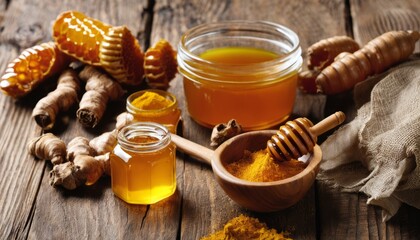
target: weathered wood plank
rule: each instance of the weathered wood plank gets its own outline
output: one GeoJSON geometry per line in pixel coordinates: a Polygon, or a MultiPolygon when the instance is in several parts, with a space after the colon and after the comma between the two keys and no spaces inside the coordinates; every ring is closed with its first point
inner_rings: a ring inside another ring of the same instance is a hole
{"type": "MultiPolygon", "coordinates": [[[[387,1],[386,5],[384,2],[379,0],[369,1],[359,1],[351,0],[351,11],[353,23],[354,38],[364,44],[366,43],[375,37],[392,30],[420,30],[420,16],[419,12],[420,6],[419,2],[415,0],[393,1],[387,1]]],[[[416,51],[420,51],[420,44],[418,41],[416,51]]]]}
{"type": "MultiPolygon", "coordinates": [[[[380,208],[366,205],[367,197],[362,194],[354,194],[337,192],[332,190],[326,186],[319,184],[319,204],[321,209],[320,213],[321,239],[415,239],[419,234],[418,224],[420,217],[420,210],[407,206],[403,206],[395,217],[386,223],[382,223],[380,208]]],[[[418,2],[414,0],[396,1],[363,1],[351,0],[350,5],[354,36],[357,41],[363,45],[375,37],[392,30],[406,30],[411,29],[420,30],[420,6],[418,2]]],[[[418,42],[416,52],[420,50],[418,42]]],[[[344,97],[352,97],[348,95],[344,97]]]]}
{"type": "MultiPolygon", "coordinates": [[[[34,105],[26,99],[16,100],[2,94],[0,94],[0,134],[1,138],[0,145],[0,187],[2,193],[0,199],[0,239],[18,239],[25,238],[26,233],[29,229],[33,212],[33,207],[35,203],[40,182],[43,175],[43,171],[45,166],[43,162],[35,161],[27,154],[26,147],[27,140],[40,133],[36,128],[31,118],[31,108],[34,105]]],[[[6,13],[6,1],[2,1],[1,5],[0,22],[0,71],[2,74],[9,62],[18,55],[18,50],[14,46],[3,41],[4,32],[7,32],[7,27],[10,23],[7,18],[6,13]]]]}
{"type": "MultiPolygon", "coordinates": [[[[346,34],[346,23],[344,13],[344,1],[236,1],[156,1],[151,40],[151,44],[162,38],[169,40],[173,46],[177,46],[180,36],[188,29],[202,23],[226,20],[248,19],[273,21],[285,25],[297,32],[300,37],[302,49],[306,49],[310,44],[327,37],[346,34]]],[[[183,207],[181,239],[196,239],[219,229],[230,219],[242,213],[257,217],[269,225],[279,230],[289,230],[296,239],[316,239],[316,223],[315,192],[313,188],[305,198],[296,206],[286,210],[271,214],[258,214],[242,209],[226,196],[214,180],[211,170],[208,166],[201,165],[189,157],[185,156],[183,207]]],[[[179,99],[183,111],[184,127],[184,137],[208,147],[211,130],[198,125],[189,117],[183,95],[183,88],[182,79],[179,75],[171,84],[169,91],[173,92],[179,99]]]]}

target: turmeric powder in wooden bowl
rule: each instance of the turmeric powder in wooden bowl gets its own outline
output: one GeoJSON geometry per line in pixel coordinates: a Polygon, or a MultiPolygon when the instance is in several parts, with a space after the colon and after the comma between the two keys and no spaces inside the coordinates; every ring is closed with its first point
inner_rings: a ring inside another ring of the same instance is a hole
{"type": "Polygon", "coordinates": [[[295,204],[304,197],[313,184],[317,175],[322,156],[320,147],[316,145],[312,153],[304,156],[299,159],[307,166],[301,171],[295,175],[281,180],[264,182],[258,181],[259,182],[246,180],[233,176],[227,169],[232,163],[242,159],[245,151],[255,152],[266,148],[267,140],[276,132],[268,130],[242,134],[223,143],[215,152],[212,164],[214,174],[217,181],[229,197],[240,205],[251,210],[261,212],[269,212],[281,210],[291,206],[295,204]]]}
{"type": "Polygon", "coordinates": [[[237,203],[247,209],[258,212],[273,212],[287,208],[295,204],[304,197],[313,184],[317,175],[322,156],[320,146],[316,145],[311,153],[303,156],[298,161],[303,161],[304,169],[295,175],[286,178],[281,180],[262,182],[245,180],[235,176],[228,171],[229,165],[243,159],[245,151],[254,152],[267,148],[267,141],[277,132],[274,130],[265,130],[243,133],[228,140],[222,144],[214,151],[172,134],[172,139],[179,149],[207,163],[211,164],[215,178],[218,183],[229,197],[237,203]]]}

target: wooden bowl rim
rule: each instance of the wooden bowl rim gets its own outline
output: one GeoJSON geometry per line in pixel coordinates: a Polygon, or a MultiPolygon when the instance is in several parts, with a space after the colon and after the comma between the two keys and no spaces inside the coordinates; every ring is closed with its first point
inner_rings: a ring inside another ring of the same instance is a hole
{"type": "MultiPolygon", "coordinates": [[[[220,161],[214,157],[212,160],[212,166],[214,174],[215,174],[225,181],[233,184],[250,186],[257,187],[278,186],[291,183],[298,180],[303,178],[309,174],[315,172],[314,181],[317,173],[316,169],[319,165],[322,159],[322,152],[320,146],[316,144],[314,147],[313,152],[310,157],[309,163],[305,169],[301,172],[291,177],[284,179],[276,181],[266,182],[255,182],[242,179],[236,177],[229,173],[220,161]]],[[[275,130],[266,130],[265,133],[275,132],[275,130]]],[[[241,134],[235,137],[239,137],[244,134],[241,134]]],[[[230,143],[224,142],[228,145],[230,143]]],[[[234,140],[233,138],[229,140],[234,140]]]]}

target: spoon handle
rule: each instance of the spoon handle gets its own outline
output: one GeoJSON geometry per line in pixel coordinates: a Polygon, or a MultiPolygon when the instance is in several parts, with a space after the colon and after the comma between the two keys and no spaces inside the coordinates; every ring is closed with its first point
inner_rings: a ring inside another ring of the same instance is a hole
{"type": "Polygon", "coordinates": [[[186,139],[179,136],[175,134],[171,134],[171,138],[173,142],[174,142],[178,149],[196,158],[202,162],[211,165],[212,158],[214,154],[214,151],[198,144],[186,139]]]}
{"type": "Polygon", "coordinates": [[[344,122],[345,118],[345,114],[343,112],[339,111],[335,113],[324,119],[320,122],[310,128],[310,132],[311,131],[313,135],[318,136],[327,131],[339,125],[344,122]]]}

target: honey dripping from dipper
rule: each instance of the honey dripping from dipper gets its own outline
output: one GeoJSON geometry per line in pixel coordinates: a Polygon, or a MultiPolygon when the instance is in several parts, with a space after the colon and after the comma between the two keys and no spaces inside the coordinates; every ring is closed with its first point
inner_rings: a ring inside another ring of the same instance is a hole
{"type": "Polygon", "coordinates": [[[292,159],[296,159],[304,155],[313,151],[313,149],[317,142],[317,137],[320,135],[344,122],[345,118],[345,114],[343,112],[339,111],[322,120],[322,121],[315,125],[307,118],[298,118],[294,120],[286,122],[287,123],[280,127],[276,134],[272,136],[270,140],[267,141],[267,151],[275,160],[282,161],[286,161],[292,159]]]}

